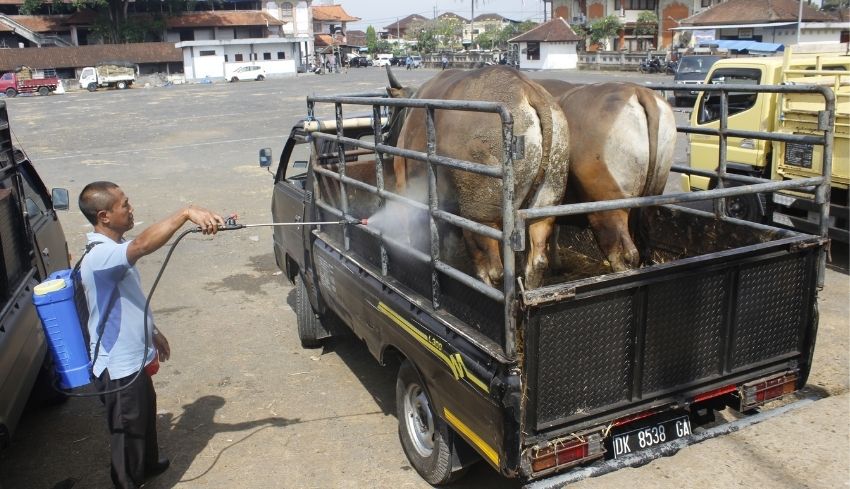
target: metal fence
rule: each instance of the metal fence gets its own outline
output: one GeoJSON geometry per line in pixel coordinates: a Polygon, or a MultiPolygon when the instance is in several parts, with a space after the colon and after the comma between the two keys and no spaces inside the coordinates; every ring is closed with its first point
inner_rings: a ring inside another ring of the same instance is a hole
{"type": "MultiPolygon", "coordinates": [[[[339,217],[351,218],[346,188],[350,186],[429,214],[430,242],[429,253],[421,252],[364,225],[362,230],[382,241],[382,260],[386,260],[385,243],[406,249],[414,259],[431,266],[433,308],[440,309],[440,274],[445,274],[504,305],[504,354],[511,359],[516,358],[516,322],[520,303],[536,303],[552,291],[524,290],[518,295],[516,289],[517,253],[525,251],[527,221],[548,217],[566,216],[611,210],[715,200],[715,218],[762,228],[766,227],[726,217],[722,198],[788,189],[812,193],[820,210],[820,236],[827,237],[835,103],[834,94],[826,87],[808,86],[695,85],[689,88],[720,94],[721,112],[718,129],[681,126],[676,129],[683,133],[705,134],[719,137],[718,172],[702,171],[676,165],[672,171],[717,178],[717,188],[712,190],[514,210],[514,186],[513,163],[516,139],[513,135],[513,119],[506,107],[500,103],[419,99],[390,99],[373,94],[348,96],[308,96],[308,118],[313,119],[316,104],[334,104],[337,134],[314,133],[312,137],[336,142],[338,150],[338,171],[320,167],[314,162],[314,172],[339,182],[341,209],[316,200],[320,208],[339,217]],[[821,135],[815,136],[735,130],[728,128],[728,96],[736,92],[812,93],[823,95],[825,108],[819,119],[821,135]],[[823,174],[817,177],[782,181],[776,181],[730,174],[726,167],[728,137],[739,137],[823,146],[823,174]],[[436,109],[494,113],[500,117],[502,126],[503,152],[499,167],[437,155],[434,113],[436,109]],[[435,165],[502,179],[502,230],[494,229],[439,208],[435,165]],[[501,290],[494,288],[443,261],[440,255],[438,220],[500,241],[503,256],[504,276],[501,290]],[[381,125],[381,112],[386,106],[395,109],[420,108],[425,110],[427,151],[423,153],[384,144],[381,125]],[[427,163],[428,201],[423,203],[387,190],[384,186],[385,155],[399,156],[427,163]],[[345,137],[343,131],[343,105],[372,106],[374,143],[345,137]],[[375,152],[376,185],[372,185],[346,176],[345,147],[363,148],[375,152]],[[731,182],[743,184],[735,187],[726,186],[731,182]]],[[[819,258],[818,285],[822,287],[826,256],[822,250],[819,258]]],[[[650,85],[655,90],[675,90],[674,84],[650,85]]],[[[349,233],[346,228],[343,237],[345,251],[350,251],[349,233]]],[[[381,268],[385,275],[388,267],[384,261],[381,268]]]]}

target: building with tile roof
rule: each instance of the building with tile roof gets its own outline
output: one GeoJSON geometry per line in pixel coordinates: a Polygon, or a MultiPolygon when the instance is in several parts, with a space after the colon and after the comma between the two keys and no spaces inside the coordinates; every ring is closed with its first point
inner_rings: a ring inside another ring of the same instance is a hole
{"type": "MultiPolygon", "coordinates": [[[[788,45],[797,43],[800,2],[796,0],[728,0],[682,20],[680,26],[671,29],[681,33],[688,32],[693,33],[691,43],[712,40],[747,40],[788,45]]],[[[816,42],[840,42],[843,38],[847,39],[850,26],[832,14],[818,10],[805,2],[802,6],[802,22],[800,23],[799,42],[803,43],[816,42]]]]}
{"type": "Polygon", "coordinates": [[[419,23],[427,22],[431,20],[419,14],[412,14],[400,19],[395,22],[383,27],[382,38],[388,38],[403,39],[412,25],[419,23]]]}
{"type": "Polygon", "coordinates": [[[578,43],[583,41],[583,37],[576,34],[564,18],[557,17],[509,40],[509,43],[518,45],[519,59],[519,69],[569,69],[576,68],[578,59],[577,50],[578,43]]]}

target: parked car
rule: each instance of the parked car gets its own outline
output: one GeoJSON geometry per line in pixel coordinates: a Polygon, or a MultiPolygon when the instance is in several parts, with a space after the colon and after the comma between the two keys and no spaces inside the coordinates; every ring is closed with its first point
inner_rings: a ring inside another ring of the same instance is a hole
{"type": "MultiPolygon", "coordinates": [[[[715,62],[723,58],[721,56],[711,55],[687,55],[682,57],[678,65],[674,78],[674,83],[683,85],[703,83],[707,74],[715,62]]],[[[698,92],[690,90],[674,90],[674,105],[681,106],[687,102],[692,104],[696,99],[698,92]]]]}
{"type": "Polygon", "coordinates": [[[364,56],[357,56],[359,57],[354,57],[350,59],[349,63],[350,67],[365,67],[372,66],[373,64],[372,60],[364,56]]]}
{"type": "Polygon", "coordinates": [[[391,67],[392,66],[403,66],[405,58],[403,57],[399,57],[393,56],[390,60],[391,67]]]}
{"type": "Polygon", "coordinates": [[[391,54],[377,54],[372,66],[383,67],[389,65],[390,61],[393,57],[391,54]]]}
{"type": "Polygon", "coordinates": [[[0,448],[8,446],[28,399],[38,403],[61,400],[66,398],[52,389],[52,356],[47,354],[47,345],[41,323],[32,300],[33,287],[54,271],[70,268],[67,242],[55,209],[68,209],[68,191],[63,189],[53,189],[53,195],[49,192],[26,155],[12,146],[12,139],[5,102],[0,100],[0,230],[2,234],[0,241],[0,356],[0,448]]]}
{"type": "Polygon", "coordinates": [[[232,72],[229,78],[231,82],[251,80],[263,81],[266,77],[266,71],[261,66],[252,65],[248,66],[243,66],[232,72]]]}
{"type": "Polygon", "coordinates": [[[418,68],[422,67],[422,57],[418,55],[411,55],[412,63],[412,67],[414,68],[418,68]]]}

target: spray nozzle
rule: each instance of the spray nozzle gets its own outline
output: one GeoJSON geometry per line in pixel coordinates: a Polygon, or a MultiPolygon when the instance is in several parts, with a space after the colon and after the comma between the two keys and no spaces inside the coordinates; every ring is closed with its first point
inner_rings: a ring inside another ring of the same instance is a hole
{"type": "Polygon", "coordinates": [[[343,223],[348,224],[352,224],[357,225],[355,224],[367,225],[368,219],[360,219],[349,216],[348,216],[344,218],[343,223]]]}
{"type": "Polygon", "coordinates": [[[234,213],[225,219],[225,223],[224,226],[220,226],[218,230],[232,230],[241,229],[246,226],[238,223],[237,222],[238,215],[234,213]]]}

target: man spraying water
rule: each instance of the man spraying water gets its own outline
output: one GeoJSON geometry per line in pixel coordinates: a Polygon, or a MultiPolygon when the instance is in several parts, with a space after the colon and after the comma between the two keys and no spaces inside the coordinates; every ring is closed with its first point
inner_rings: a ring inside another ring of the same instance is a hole
{"type": "MultiPolygon", "coordinates": [[[[150,332],[145,329],[145,298],[135,264],[142,257],[160,249],[188,220],[196,224],[204,234],[215,234],[226,222],[221,216],[204,209],[191,206],[180,210],[147,228],[134,239],[127,241],[123,235],[134,227],[133,207],[119,186],[110,182],[99,181],[88,184],[79,195],[79,207],[95,230],[86,237],[91,251],[83,258],[80,270],[88,307],[91,356],[94,360],[93,373],[97,390],[107,392],[103,397],[110,435],[112,481],[116,488],[125,489],[137,488],[149,478],[165,471],[169,465],[168,459],[159,457],[156,429],[156,394],[151,380],[152,368],[170,357],[170,347],[165,337],[154,326],[150,332]],[[143,355],[145,368],[139,372],[143,355]]],[[[152,317],[148,317],[148,324],[154,324],[152,317]]]]}

